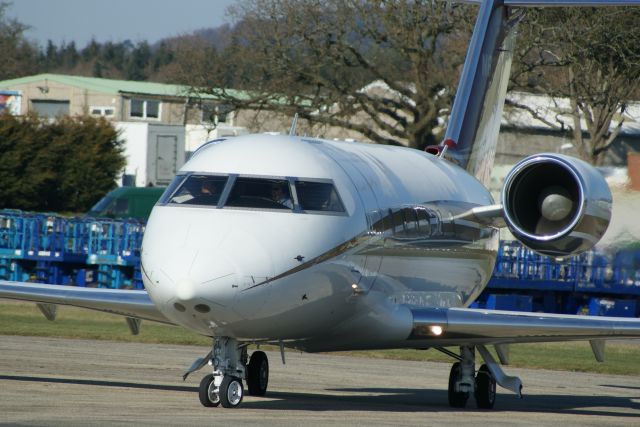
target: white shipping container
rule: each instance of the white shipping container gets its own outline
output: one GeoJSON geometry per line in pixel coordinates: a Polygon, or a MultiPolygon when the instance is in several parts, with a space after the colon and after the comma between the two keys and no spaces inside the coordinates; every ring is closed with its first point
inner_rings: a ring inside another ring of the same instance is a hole
{"type": "Polygon", "coordinates": [[[150,185],[157,186],[167,185],[185,161],[185,127],[181,125],[166,125],[142,122],[138,123],[132,122],[115,122],[115,126],[125,143],[125,154],[127,161],[120,185],[126,184],[141,187],[150,185]]]}

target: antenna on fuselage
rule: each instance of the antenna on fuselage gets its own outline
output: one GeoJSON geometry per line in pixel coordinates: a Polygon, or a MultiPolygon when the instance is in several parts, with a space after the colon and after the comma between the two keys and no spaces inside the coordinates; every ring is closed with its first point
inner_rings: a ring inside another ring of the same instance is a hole
{"type": "Polygon", "coordinates": [[[296,136],[297,126],[298,117],[298,113],[295,113],[289,132],[289,136],[296,136]]]}

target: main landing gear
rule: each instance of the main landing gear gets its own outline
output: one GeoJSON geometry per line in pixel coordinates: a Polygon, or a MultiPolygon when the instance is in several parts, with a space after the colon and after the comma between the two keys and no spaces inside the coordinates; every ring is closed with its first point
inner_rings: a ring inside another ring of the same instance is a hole
{"type": "Polygon", "coordinates": [[[248,363],[247,345],[239,346],[237,340],[227,337],[215,338],[209,364],[213,366],[213,373],[205,376],[200,383],[199,390],[199,400],[204,407],[216,407],[220,405],[226,408],[235,408],[241,404],[244,394],[243,379],[246,379],[249,395],[263,396],[267,391],[269,372],[268,358],[263,351],[254,351],[248,363]]]}
{"type": "Polygon", "coordinates": [[[460,348],[460,357],[448,351],[441,349],[442,351],[459,359],[459,362],[454,363],[451,369],[449,377],[448,396],[449,403],[451,407],[460,408],[464,408],[471,394],[473,393],[478,408],[485,409],[493,409],[496,397],[496,379],[488,364],[483,364],[475,374],[475,348],[470,346],[464,346],[460,348]]]}

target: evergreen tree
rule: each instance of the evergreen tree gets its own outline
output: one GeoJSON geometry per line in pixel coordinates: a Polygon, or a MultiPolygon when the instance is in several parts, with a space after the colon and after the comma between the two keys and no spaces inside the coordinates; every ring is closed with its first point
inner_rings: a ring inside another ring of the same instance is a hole
{"type": "Polygon", "coordinates": [[[102,118],[83,117],[77,118],[64,117],[57,121],[50,122],[33,115],[17,117],[5,113],[0,116],[0,183],[0,208],[11,208],[40,211],[85,212],[115,185],[115,179],[124,166],[125,160],[122,154],[122,142],[113,126],[102,118]]]}
{"type": "Polygon", "coordinates": [[[127,67],[126,78],[130,80],[146,80],[147,76],[146,69],[149,63],[151,55],[151,51],[147,42],[141,42],[134,48],[129,57],[127,67]]]}

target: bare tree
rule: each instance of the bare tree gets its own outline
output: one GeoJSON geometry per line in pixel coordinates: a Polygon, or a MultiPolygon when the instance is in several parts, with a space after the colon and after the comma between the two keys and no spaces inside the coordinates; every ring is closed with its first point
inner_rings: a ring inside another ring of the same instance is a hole
{"type": "Polygon", "coordinates": [[[618,134],[625,120],[625,111],[628,101],[639,94],[640,81],[640,8],[630,7],[626,8],[591,8],[547,9],[530,12],[520,31],[518,53],[521,61],[514,59],[514,71],[511,76],[514,87],[547,94],[559,100],[563,99],[569,102],[558,103],[551,111],[511,100],[511,105],[525,110],[551,128],[571,135],[576,150],[583,159],[595,165],[602,165],[606,152],[618,134]]]}
{"type": "Polygon", "coordinates": [[[14,19],[10,19],[6,17],[6,12],[11,3],[0,1],[0,53],[0,80],[24,76],[34,72],[37,68],[37,47],[28,41],[24,34],[29,27],[14,19]]]}
{"type": "Polygon", "coordinates": [[[212,94],[241,109],[277,111],[291,116],[295,113],[312,123],[339,127],[356,132],[374,142],[419,147],[438,142],[443,125],[440,118],[447,115],[455,90],[454,86],[462,64],[476,9],[468,6],[453,7],[445,2],[424,1],[306,0],[245,0],[231,11],[237,22],[229,45],[221,52],[208,50],[205,58],[202,53],[185,54],[181,80],[201,93],[212,94]]]}

